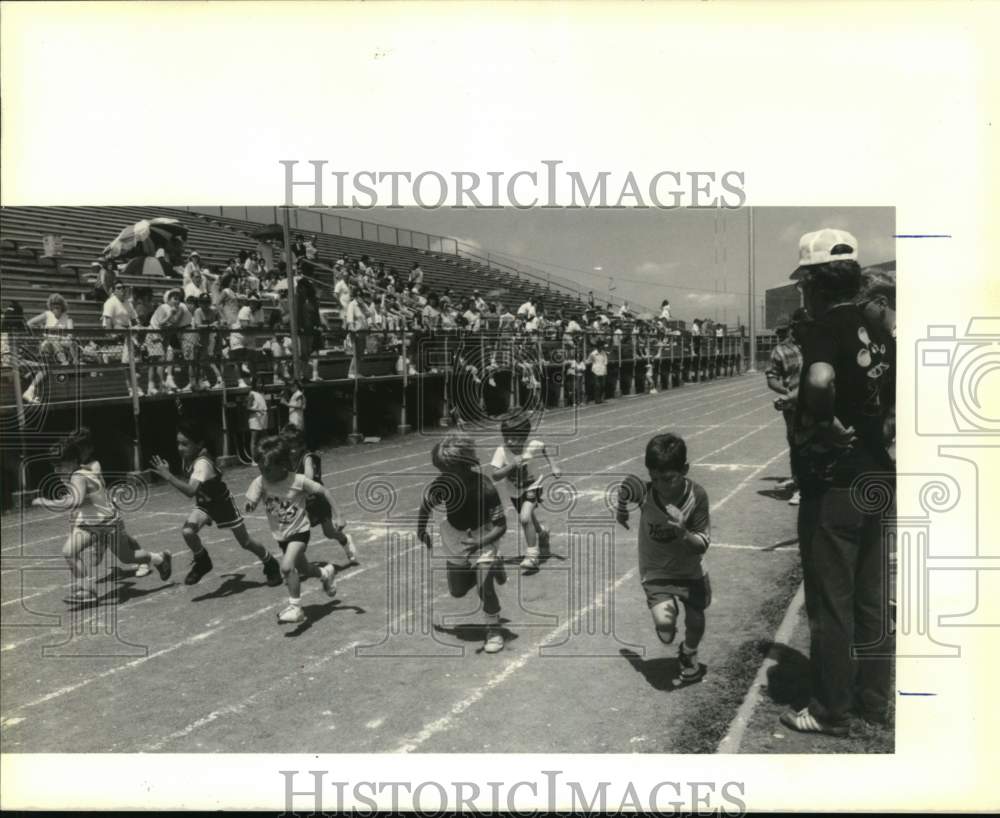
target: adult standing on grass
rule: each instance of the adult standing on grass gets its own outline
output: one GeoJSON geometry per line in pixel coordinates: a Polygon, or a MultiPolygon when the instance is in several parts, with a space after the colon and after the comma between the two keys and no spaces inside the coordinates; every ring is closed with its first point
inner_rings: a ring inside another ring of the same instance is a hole
{"type": "Polygon", "coordinates": [[[862,654],[864,648],[882,643],[888,618],[884,590],[886,570],[879,515],[866,513],[852,499],[851,485],[860,477],[893,470],[883,436],[883,424],[888,414],[888,391],[892,379],[885,335],[878,327],[868,326],[856,300],[861,281],[857,242],[850,233],[826,228],[801,237],[799,266],[793,274],[814,322],[803,335],[803,361],[794,429],[794,452],[802,499],[799,509],[798,531],[810,632],[811,697],[807,707],[781,715],[781,723],[797,731],[848,736],[851,712],[874,724],[888,721],[890,658],[862,654]]]}
{"type": "Polygon", "coordinates": [[[802,362],[801,350],[795,340],[792,328],[796,323],[801,323],[809,316],[803,308],[798,308],[792,316],[788,323],[776,328],[778,342],[771,352],[769,367],[765,373],[767,386],[780,396],[774,400],[774,407],[782,412],[786,427],[786,438],[789,448],[791,462],[791,474],[790,479],[779,484],[779,488],[793,492],[788,504],[799,505],[800,494],[795,474],[794,456],[792,452],[794,447],[792,435],[802,362]]]}

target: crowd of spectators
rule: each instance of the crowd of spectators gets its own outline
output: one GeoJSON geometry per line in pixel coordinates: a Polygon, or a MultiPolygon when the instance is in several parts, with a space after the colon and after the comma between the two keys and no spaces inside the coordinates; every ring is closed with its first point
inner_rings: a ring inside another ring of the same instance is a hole
{"type": "MultiPolygon", "coordinates": [[[[723,337],[725,328],[706,319],[696,319],[685,336],[682,323],[671,318],[669,301],[663,301],[659,315],[633,313],[628,304],[600,306],[592,296],[569,309],[564,299],[553,309],[535,295],[513,304],[505,288],[458,293],[451,287],[430,287],[418,261],[405,273],[367,256],[321,259],[316,236],[297,235],[292,246],[294,305],[289,297],[287,254],[282,244],[262,239],[254,250],[241,250],[223,266],[205,264],[197,250],[188,251],[181,264],[171,265],[162,249],[142,271],[169,285],[160,299],[149,286],[127,286],[120,276],[136,271],[128,262],[102,258],[91,264],[89,297],[102,303],[101,328],[118,333],[114,346],[92,339],[71,340],[72,323],[65,300],[53,293],[47,311],[28,324],[47,327],[44,354],[58,364],[74,360],[136,364],[138,395],[220,389],[227,366],[235,374],[236,388],[247,388],[266,358],[275,384],[282,385],[293,377],[292,317],[295,312],[299,355],[313,380],[318,380],[321,355],[340,352],[352,356],[348,377],[363,376],[357,362],[370,354],[390,352],[397,356],[396,373],[426,371],[431,368],[409,341],[430,334],[463,337],[480,333],[516,345],[536,345],[543,358],[551,360],[553,347],[562,348],[565,361],[591,367],[590,354],[600,346],[602,356],[627,346],[630,356],[652,359],[686,350],[700,355],[703,337],[723,337]],[[179,387],[174,375],[186,371],[179,387]],[[321,298],[335,307],[321,308],[321,298]]],[[[39,383],[33,382],[23,397],[36,402],[39,383]]]]}

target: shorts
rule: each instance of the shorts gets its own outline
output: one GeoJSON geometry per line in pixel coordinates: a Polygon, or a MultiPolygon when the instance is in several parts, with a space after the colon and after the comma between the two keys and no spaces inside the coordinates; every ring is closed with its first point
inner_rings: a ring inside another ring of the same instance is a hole
{"type": "Polygon", "coordinates": [[[283,554],[286,553],[288,545],[293,542],[300,542],[306,545],[309,544],[311,537],[311,531],[305,530],[286,539],[276,541],[283,554]]]}
{"type": "Polygon", "coordinates": [[[191,361],[196,359],[198,355],[198,351],[200,347],[200,338],[198,333],[188,331],[184,333],[181,340],[182,350],[184,360],[191,361]]]}
{"type": "Polygon", "coordinates": [[[647,580],[642,583],[647,599],[649,609],[673,597],[678,599],[688,606],[701,610],[707,609],[711,605],[712,595],[709,577],[707,573],[700,579],[653,579],[647,580]]]}
{"type": "Polygon", "coordinates": [[[232,529],[244,523],[243,518],[230,495],[219,499],[205,502],[199,501],[194,507],[208,516],[210,522],[220,529],[232,529]]]}
{"type": "Polygon", "coordinates": [[[97,538],[99,545],[108,546],[111,537],[116,537],[124,534],[124,522],[120,516],[106,521],[90,523],[86,522],[81,522],[74,524],[73,529],[77,530],[97,538]]]}
{"type": "Polygon", "coordinates": [[[147,356],[151,358],[162,358],[164,355],[164,349],[162,337],[159,333],[147,333],[144,344],[144,348],[147,356]]]}
{"type": "Polygon", "coordinates": [[[511,503],[519,514],[523,505],[527,500],[533,503],[537,506],[542,506],[542,491],[540,487],[529,489],[516,496],[511,496],[511,503]]]}
{"type": "Polygon", "coordinates": [[[325,497],[317,495],[310,495],[306,501],[305,507],[308,515],[310,527],[314,527],[321,524],[325,520],[332,519],[333,513],[332,507],[325,497]]]}
{"type": "MultiPolygon", "coordinates": [[[[465,531],[461,531],[450,524],[447,520],[442,520],[440,527],[441,541],[449,564],[461,568],[467,568],[474,563],[492,563],[498,559],[498,541],[484,547],[477,545],[468,546],[461,542],[467,535],[465,531]]],[[[473,531],[473,535],[482,534],[491,529],[491,525],[487,524],[477,531],[473,531]]]]}

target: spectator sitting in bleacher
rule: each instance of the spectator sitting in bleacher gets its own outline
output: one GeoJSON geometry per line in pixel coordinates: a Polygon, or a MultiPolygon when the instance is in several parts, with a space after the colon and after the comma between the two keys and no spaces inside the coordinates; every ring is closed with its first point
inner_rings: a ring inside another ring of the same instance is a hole
{"type": "Polygon", "coordinates": [[[454,306],[450,303],[441,310],[440,327],[442,331],[451,332],[457,330],[459,316],[454,306]]]}
{"type": "Polygon", "coordinates": [[[534,318],[536,314],[536,303],[534,297],[529,297],[525,302],[520,305],[517,311],[517,316],[522,318],[526,321],[534,318]]]}
{"type": "Polygon", "coordinates": [[[183,270],[183,284],[185,285],[191,281],[192,274],[197,271],[200,275],[201,267],[200,254],[196,251],[191,251],[188,255],[188,261],[183,270]]]}
{"type": "Polygon", "coordinates": [[[316,262],[318,259],[318,236],[314,235],[305,242],[305,256],[307,260],[316,262]]]}
{"type": "Polygon", "coordinates": [[[424,328],[430,332],[435,332],[441,328],[441,316],[440,303],[437,294],[432,291],[427,295],[427,303],[423,308],[421,312],[421,322],[424,328]]]}
{"type": "Polygon", "coordinates": [[[191,269],[188,280],[183,289],[185,300],[192,297],[196,300],[202,295],[207,293],[207,288],[200,269],[191,269]]]}
{"type": "Polygon", "coordinates": [[[408,288],[413,289],[422,285],[424,274],[419,263],[419,262],[414,261],[408,277],[408,288]]]}

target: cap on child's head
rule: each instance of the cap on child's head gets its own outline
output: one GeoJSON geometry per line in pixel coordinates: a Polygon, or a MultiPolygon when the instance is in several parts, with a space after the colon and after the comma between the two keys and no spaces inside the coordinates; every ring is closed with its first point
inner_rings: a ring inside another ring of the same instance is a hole
{"type": "Polygon", "coordinates": [[[645,466],[650,472],[683,471],[687,463],[687,456],[686,445],[682,438],[674,434],[666,433],[655,436],[648,442],[645,453],[645,466]]]}
{"type": "Polygon", "coordinates": [[[522,437],[526,438],[531,433],[531,426],[530,417],[522,416],[504,420],[501,424],[501,433],[504,438],[517,438],[522,437]]]}
{"type": "Polygon", "coordinates": [[[451,471],[463,467],[470,468],[478,464],[478,459],[474,442],[470,436],[448,435],[436,444],[432,450],[432,463],[441,471],[451,471]]]}

